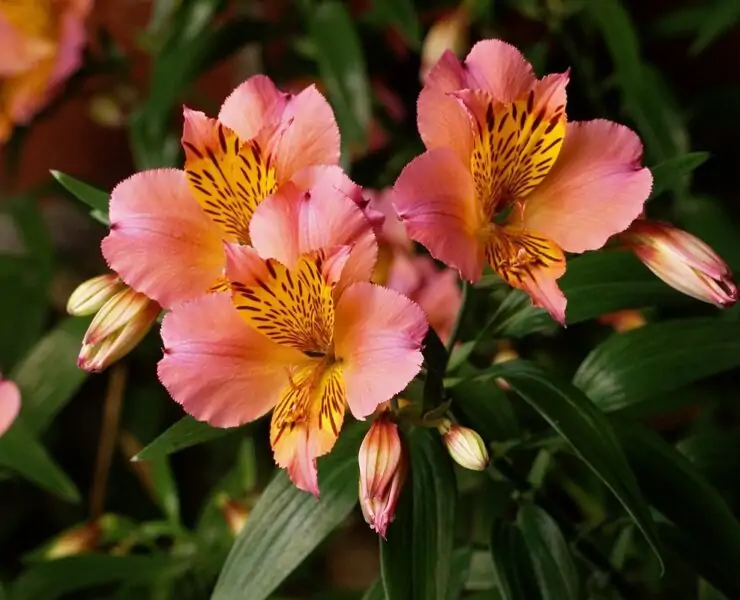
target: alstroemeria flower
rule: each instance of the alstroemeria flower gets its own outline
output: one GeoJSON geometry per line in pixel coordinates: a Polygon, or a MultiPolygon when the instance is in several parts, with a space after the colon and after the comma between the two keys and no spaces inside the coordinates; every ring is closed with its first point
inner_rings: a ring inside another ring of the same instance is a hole
{"type": "Polygon", "coordinates": [[[565,116],[567,72],[537,79],[528,62],[515,47],[495,39],[477,43],[462,64],[448,51],[428,76],[418,101],[418,128],[428,151],[408,164],[394,185],[394,202],[410,236],[427,247],[433,256],[458,270],[470,282],[478,281],[486,261],[508,284],[526,291],[536,305],[546,308],[557,321],[564,322],[566,300],[555,282],[565,271],[564,251],[577,253],[601,247],[611,235],[625,230],[640,213],[652,186],[651,173],[641,166],[642,146],[636,134],[626,127],[604,120],[567,123],[565,116]]]}
{"type": "Polygon", "coordinates": [[[80,65],[85,38],[84,22],[92,5],[91,0],[55,0],[51,3],[30,0],[10,1],[0,1],[0,144],[7,139],[14,125],[28,123],[51,98],[60,86],[80,65]]]}
{"type": "Polygon", "coordinates": [[[341,171],[337,165],[340,153],[339,131],[330,106],[313,85],[295,96],[279,91],[268,77],[259,74],[240,84],[224,103],[216,120],[186,108],[182,142],[186,156],[185,169],[160,169],[141,172],[120,183],[113,191],[110,203],[111,232],[102,243],[103,253],[110,266],[128,285],[150,297],[166,308],[210,291],[227,289],[224,277],[225,258],[223,243],[251,244],[250,225],[254,212],[263,201],[289,182],[306,189],[327,170],[333,171],[333,183],[362,202],[358,188],[341,171]]]}
{"type": "Polygon", "coordinates": [[[208,294],[174,308],[165,318],[161,329],[166,351],[158,369],[160,379],[175,400],[193,417],[219,427],[235,426],[259,418],[274,408],[271,426],[271,442],[277,464],[286,469],[297,486],[318,496],[316,459],[332,450],[348,407],[356,418],[365,418],[376,410],[377,406],[403,390],[422,367],[421,343],[428,327],[422,310],[404,296],[366,281],[378,252],[370,221],[353,201],[330,185],[317,186],[307,193],[290,184],[256,209],[250,228],[252,246],[228,244],[227,275],[233,292],[208,294]]]}
{"type": "Polygon", "coordinates": [[[0,437],[8,430],[15,420],[20,412],[21,396],[19,388],[13,381],[3,379],[0,374],[0,437]]]}

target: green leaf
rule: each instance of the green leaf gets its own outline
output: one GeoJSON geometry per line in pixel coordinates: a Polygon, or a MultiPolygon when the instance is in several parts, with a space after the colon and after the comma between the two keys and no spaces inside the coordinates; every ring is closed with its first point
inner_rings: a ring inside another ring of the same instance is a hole
{"type": "Polygon", "coordinates": [[[382,580],[378,578],[373,584],[365,593],[362,598],[362,600],[385,600],[384,589],[383,590],[382,580]]]}
{"type": "Polygon", "coordinates": [[[662,560],[654,523],[614,431],[605,415],[578,389],[566,382],[558,379],[534,365],[525,361],[510,361],[490,368],[487,372],[487,377],[503,377],[513,390],[545,418],[556,431],[571,444],[574,450],[614,494],[641,530],[662,565],[662,560]]]}
{"type": "Polygon", "coordinates": [[[487,441],[496,441],[501,442],[516,438],[520,435],[520,429],[511,402],[503,390],[492,381],[485,381],[465,380],[451,390],[455,410],[459,409],[469,422],[487,441]]]}
{"type": "Polygon", "coordinates": [[[197,420],[190,416],[185,416],[151,442],[131,460],[142,461],[151,460],[180,451],[184,449],[222,437],[236,430],[236,428],[217,428],[197,420]]]}
{"type": "Polygon", "coordinates": [[[676,525],[696,548],[712,549],[706,557],[719,572],[740,592],[740,573],[737,569],[737,558],[740,554],[740,525],[727,505],[717,491],[705,481],[691,462],[652,431],[626,422],[614,427],[647,500],[676,525]]]}
{"type": "Polygon", "coordinates": [[[67,476],[54,462],[45,449],[29,430],[23,420],[19,417],[0,439],[0,465],[16,472],[29,481],[67,501],[76,502],[81,498],[74,484],[67,476]]]}
{"type": "Polygon", "coordinates": [[[410,473],[405,485],[396,519],[389,528],[386,541],[380,541],[381,559],[381,570],[386,600],[446,600],[452,563],[456,497],[456,484],[451,462],[438,436],[428,429],[415,429],[408,437],[410,460],[410,473]]]}
{"type": "Polygon", "coordinates": [[[705,17],[699,27],[697,37],[690,48],[690,52],[694,54],[700,53],[725,32],[735,26],[740,20],[740,3],[736,0],[715,0],[711,9],[703,11],[705,17]]]}
{"type": "Polygon", "coordinates": [[[536,578],[521,531],[510,523],[503,520],[496,520],[493,525],[491,535],[490,549],[493,560],[494,572],[497,588],[503,600],[537,600],[541,597],[537,588],[534,583],[536,578]]]}
{"type": "Polygon", "coordinates": [[[448,358],[447,350],[433,328],[429,327],[426,334],[423,345],[424,364],[426,368],[426,378],[424,383],[423,400],[423,407],[424,411],[434,410],[442,401],[444,397],[444,388],[443,383],[446,366],[448,358]]]}
{"type": "Polygon", "coordinates": [[[603,410],[612,411],[621,409],[662,393],[681,388],[692,382],[732,368],[740,364],[740,323],[714,319],[701,318],[655,323],[621,334],[614,334],[592,351],[581,364],[574,377],[573,383],[581,389],[603,410]],[[669,373],[671,376],[657,376],[661,373],[669,373]]]}
{"type": "Polygon", "coordinates": [[[529,551],[541,595],[544,600],[577,600],[579,596],[579,581],[568,546],[556,522],[543,509],[531,504],[524,504],[519,510],[517,522],[529,551]]]}
{"type": "Polygon", "coordinates": [[[109,225],[108,213],[109,199],[109,194],[60,171],[52,170],[51,174],[64,188],[92,209],[91,215],[104,225],[109,225]]]}
{"type": "Polygon", "coordinates": [[[365,61],[360,41],[352,20],[344,5],[334,1],[326,1],[319,5],[309,19],[309,32],[316,49],[316,56],[321,77],[327,88],[329,98],[335,110],[343,141],[347,142],[350,148],[364,148],[371,117],[371,96],[365,61]]]}
{"type": "MultiPolygon", "coordinates": [[[[589,252],[568,262],[567,272],[557,281],[568,299],[566,314],[567,323],[571,325],[591,319],[613,311],[628,309],[635,309],[659,305],[679,305],[687,302],[686,298],[658,279],[630,253],[618,251],[589,252]]],[[[492,319],[487,336],[504,338],[524,336],[555,325],[545,310],[534,307],[526,293],[514,290],[506,297],[492,319]]]]}
{"type": "Polygon", "coordinates": [[[324,459],[319,459],[320,500],[294,487],[284,470],[279,471],[265,490],[251,513],[248,521],[235,542],[218,579],[212,600],[241,600],[248,589],[250,600],[265,600],[280,584],[349,514],[357,501],[358,477],[357,452],[366,427],[362,422],[345,428],[331,453],[324,459]]]}
{"type": "Polygon", "coordinates": [[[178,523],[180,519],[180,505],[178,492],[176,482],[170,466],[169,459],[165,456],[160,456],[149,461],[153,492],[157,503],[167,518],[174,523],[178,523]]]}
{"type": "Polygon", "coordinates": [[[421,28],[413,0],[372,0],[373,8],[370,18],[375,22],[382,26],[393,26],[398,30],[412,49],[418,50],[421,46],[421,28]]]}
{"type": "Polygon", "coordinates": [[[92,555],[67,557],[37,564],[26,571],[17,579],[12,587],[11,596],[13,600],[54,600],[75,592],[97,586],[116,583],[132,585],[149,583],[168,577],[173,577],[182,573],[189,567],[186,561],[166,556],[114,556],[92,555]]]}
{"type": "Polygon", "coordinates": [[[681,179],[689,175],[696,169],[707,161],[709,157],[709,153],[705,152],[693,152],[686,154],[674,157],[660,163],[650,169],[653,176],[653,186],[650,197],[652,198],[657,196],[668,189],[680,183],[681,179]]]}
{"type": "Polygon", "coordinates": [[[8,375],[20,387],[22,399],[21,415],[27,427],[35,434],[43,432],[53,420],[56,415],[75,394],[89,375],[77,367],[76,359],[80,349],[82,338],[91,318],[67,318],[58,325],[36,344],[27,355],[8,375]]]}

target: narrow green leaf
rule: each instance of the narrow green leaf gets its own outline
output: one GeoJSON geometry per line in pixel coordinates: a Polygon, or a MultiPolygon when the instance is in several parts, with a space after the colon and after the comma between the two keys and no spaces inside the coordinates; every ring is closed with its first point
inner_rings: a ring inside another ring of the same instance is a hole
{"type": "Polygon", "coordinates": [[[717,491],[701,476],[689,460],[651,431],[625,421],[614,428],[647,500],[682,531],[696,548],[711,549],[706,558],[736,589],[740,591],[740,573],[737,569],[737,558],[740,554],[740,524],[717,491]]]}
{"type": "Polygon", "coordinates": [[[287,576],[347,517],[357,501],[358,477],[357,451],[366,428],[362,422],[345,428],[331,453],[324,459],[319,459],[320,500],[294,487],[284,470],[279,471],[265,490],[253,510],[247,523],[240,533],[223,567],[212,596],[212,600],[240,600],[244,598],[245,590],[249,590],[249,600],[265,600],[287,576]]]}
{"type": "Polygon", "coordinates": [[[84,333],[90,321],[90,318],[68,318],[61,322],[34,346],[26,356],[8,375],[19,386],[23,400],[21,410],[21,414],[25,424],[35,434],[43,432],[53,420],[56,415],[76,393],[89,374],[77,367],[76,360],[84,333]]]}
{"type": "Polygon", "coordinates": [[[705,152],[692,152],[687,154],[674,157],[660,163],[650,169],[653,176],[653,186],[650,197],[652,198],[657,196],[668,189],[673,187],[679,183],[681,179],[689,175],[696,169],[707,161],[709,157],[709,153],[705,152]]]}
{"type": "Polygon", "coordinates": [[[222,437],[236,430],[236,428],[217,428],[197,420],[190,416],[185,416],[151,442],[132,459],[136,461],[152,460],[162,456],[175,453],[184,449],[222,437]]]}
{"type": "Polygon", "coordinates": [[[695,381],[740,365],[740,323],[722,320],[701,318],[657,323],[621,334],[614,334],[592,351],[581,364],[574,377],[573,383],[581,389],[603,410],[610,411],[622,409],[662,393],[681,388],[695,381]],[[670,377],[655,376],[659,373],[670,373],[670,377]]]}
{"type": "Polygon", "coordinates": [[[525,504],[519,510],[517,522],[529,551],[541,595],[544,600],[577,600],[579,596],[579,579],[568,546],[556,522],[543,510],[533,504],[525,504]]]}
{"type": "Polygon", "coordinates": [[[444,394],[443,385],[445,370],[448,358],[447,350],[432,327],[429,327],[423,343],[423,348],[424,362],[426,369],[426,378],[424,384],[423,401],[423,405],[425,412],[431,410],[437,407],[443,399],[444,394]]]}
{"type": "Polygon", "coordinates": [[[519,436],[520,430],[511,402],[502,389],[497,386],[494,381],[484,381],[466,380],[450,390],[454,402],[453,407],[459,410],[486,440],[502,442],[519,436]]]}
{"type": "Polygon", "coordinates": [[[541,597],[535,583],[535,574],[520,530],[510,523],[499,519],[494,522],[492,529],[490,547],[493,563],[496,586],[503,600],[539,600],[541,597]]]}
{"type": "Polygon", "coordinates": [[[362,600],[385,600],[384,590],[383,589],[382,580],[378,578],[373,584],[365,593],[362,598],[362,600]]]}
{"type": "Polygon", "coordinates": [[[501,377],[529,404],[544,417],[557,432],[570,443],[574,450],[614,494],[641,530],[662,565],[658,539],[652,518],[614,431],[605,415],[578,389],[570,384],[557,378],[526,361],[512,361],[491,367],[488,371],[488,377],[501,377]]]}
{"type": "Polygon", "coordinates": [[[740,20],[740,3],[736,0],[720,0],[714,2],[711,9],[703,11],[703,22],[701,22],[697,36],[690,49],[690,53],[698,54],[709,46],[725,32],[735,26],[740,20]]]}
{"type": "Polygon", "coordinates": [[[109,194],[60,171],[51,170],[51,174],[63,187],[81,201],[93,209],[91,213],[98,220],[105,225],[109,225],[108,214],[109,194]]]}
{"type": "Polygon", "coordinates": [[[55,600],[64,596],[100,585],[117,583],[133,585],[144,584],[183,573],[189,566],[185,560],[166,556],[110,556],[100,554],[62,558],[35,565],[23,573],[15,582],[11,590],[12,600],[55,600]]]}
{"type": "Polygon", "coordinates": [[[153,491],[157,503],[167,518],[174,523],[178,523],[180,519],[180,507],[179,496],[175,479],[170,466],[167,456],[160,456],[149,461],[151,471],[153,491]]]}
{"type": "Polygon", "coordinates": [[[451,563],[451,572],[450,579],[447,590],[446,600],[458,600],[462,595],[465,589],[465,585],[469,577],[470,567],[472,556],[472,548],[468,545],[454,550],[451,563]]]}
{"type": "Polygon", "coordinates": [[[330,100],[336,113],[343,140],[346,140],[350,147],[364,148],[371,117],[371,96],[365,61],[360,41],[353,22],[345,6],[337,1],[326,1],[319,5],[309,19],[309,31],[316,50],[316,57],[322,79],[326,86],[330,100]]]}
{"type": "Polygon", "coordinates": [[[24,421],[20,417],[0,439],[0,464],[16,472],[27,480],[67,501],[76,502],[81,498],[74,484],[67,476],[55,463],[41,444],[29,430],[24,421]]]}
{"type": "Polygon", "coordinates": [[[421,45],[421,28],[413,0],[373,0],[373,10],[370,17],[372,20],[383,26],[391,26],[395,27],[412,49],[419,49],[421,45]]]}
{"type": "Polygon", "coordinates": [[[389,528],[386,541],[380,541],[381,557],[381,570],[386,600],[446,600],[452,562],[456,496],[455,476],[449,457],[443,447],[438,435],[427,429],[416,429],[408,436],[410,460],[410,472],[404,488],[396,519],[389,528]]]}

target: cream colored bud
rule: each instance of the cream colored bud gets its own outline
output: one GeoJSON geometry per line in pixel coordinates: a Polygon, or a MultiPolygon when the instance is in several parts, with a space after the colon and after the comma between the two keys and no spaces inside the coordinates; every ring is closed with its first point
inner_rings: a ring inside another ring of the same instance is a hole
{"type": "Polygon", "coordinates": [[[461,5],[434,23],[428,32],[423,42],[421,53],[421,61],[420,78],[423,84],[431,70],[447,50],[459,57],[463,55],[467,49],[470,23],[467,8],[461,5]]]}
{"type": "Polygon", "coordinates": [[[95,313],[111,298],[124,287],[117,275],[113,274],[106,274],[91,278],[82,283],[73,291],[68,300],[66,309],[69,314],[75,316],[87,316],[95,313]]]}
{"type": "Polygon", "coordinates": [[[438,427],[448,452],[455,462],[466,469],[478,471],[485,470],[489,462],[489,453],[483,440],[479,434],[472,429],[452,423],[446,418],[438,427]]]}

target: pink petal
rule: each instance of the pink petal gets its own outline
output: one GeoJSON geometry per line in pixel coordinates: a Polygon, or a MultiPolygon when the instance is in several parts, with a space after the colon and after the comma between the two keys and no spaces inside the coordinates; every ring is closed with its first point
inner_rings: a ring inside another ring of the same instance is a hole
{"type": "Polygon", "coordinates": [[[243,245],[230,243],[225,243],[224,248],[226,263],[226,275],[229,281],[237,281],[246,286],[252,286],[259,285],[260,281],[265,282],[269,277],[269,272],[265,261],[257,252],[253,247],[243,245]]]}
{"type": "Polygon", "coordinates": [[[415,303],[394,291],[366,282],[359,282],[348,287],[337,303],[335,319],[335,355],[342,365],[348,405],[356,418],[362,419],[374,412],[378,405],[389,400],[396,394],[400,393],[419,371],[422,364],[421,344],[428,328],[424,313],[415,303]]]}
{"type": "Polygon", "coordinates": [[[467,85],[460,87],[476,88],[483,89],[492,95],[494,99],[500,102],[511,102],[527,94],[536,81],[536,77],[529,63],[517,48],[500,40],[490,39],[481,41],[474,45],[465,60],[465,66],[467,73],[467,85]]]}
{"type": "Polygon", "coordinates": [[[420,135],[427,149],[442,147],[451,148],[463,163],[468,164],[473,146],[473,127],[468,116],[455,99],[448,94],[465,87],[465,74],[458,60],[451,52],[447,51],[431,72],[417,102],[417,124],[420,135]]]}
{"type": "Polygon", "coordinates": [[[270,154],[274,157],[278,183],[282,183],[287,181],[304,168],[316,165],[337,165],[340,157],[340,133],[331,106],[315,86],[311,85],[296,96],[290,97],[284,109],[280,125],[271,146],[270,154]]]}
{"type": "Polygon", "coordinates": [[[21,396],[19,388],[13,381],[0,379],[0,436],[2,436],[11,426],[19,414],[21,401],[21,396]]]}
{"type": "Polygon", "coordinates": [[[263,127],[279,120],[288,102],[291,95],[280,91],[275,85],[270,78],[264,75],[255,75],[238,86],[225,100],[218,116],[218,120],[235,132],[241,140],[246,141],[255,138],[263,127]]]}
{"type": "Polygon", "coordinates": [[[552,318],[562,325],[565,325],[565,313],[567,301],[563,293],[560,289],[555,278],[535,268],[532,272],[532,277],[525,279],[522,287],[527,294],[531,297],[533,305],[539,307],[543,308],[548,311],[552,318]]]}
{"type": "Polygon", "coordinates": [[[288,382],[288,366],[303,359],[301,353],[275,344],[245,324],[232,304],[229,293],[217,293],[203,296],[177,307],[165,316],[161,332],[164,345],[164,356],[158,365],[158,377],[173,398],[191,415],[216,427],[234,427],[261,417],[275,405],[288,382]]]}
{"type": "Polygon", "coordinates": [[[292,184],[285,184],[270,198],[264,201],[254,213],[250,229],[250,235],[253,244],[263,258],[274,258],[291,268],[300,255],[323,248],[347,245],[352,246],[352,252],[343,271],[342,286],[353,281],[370,279],[377,257],[377,243],[370,223],[356,203],[346,192],[357,186],[348,186],[346,177],[339,168],[327,167],[322,171],[323,175],[315,179],[311,188],[306,191],[292,184]]]}
{"type": "Polygon", "coordinates": [[[143,171],[121,182],[112,192],[110,206],[111,231],[102,243],[103,254],[110,267],[130,286],[160,303],[165,308],[200,295],[209,289],[222,274],[224,263],[221,234],[218,228],[207,218],[191,195],[185,173],[174,169],[143,171]]]}
{"type": "Polygon", "coordinates": [[[472,176],[466,167],[450,149],[438,148],[429,151],[411,161],[403,170],[394,186],[394,201],[396,209],[410,237],[425,246],[435,258],[459,270],[462,276],[471,281],[477,281],[481,276],[485,259],[483,248],[478,237],[479,230],[483,225],[476,203],[472,176]]]}
{"type": "Polygon", "coordinates": [[[393,188],[387,188],[381,191],[367,190],[365,192],[369,202],[369,207],[383,215],[384,219],[379,235],[379,241],[384,242],[392,246],[406,250],[411,251],[413,247],[413,242],[408,236],[404,225],[399,218],[393,203],[393,188]]]}
{"type": "Polygon", "coordinates": [[[50,91],[67,79],[82,65],[82,54],[86,41],[85,21],[92,6],[92,2],[80,2],[75,6],[72,2],[61,18],[59,46],[55,64],[50,77],[49,85],[50,91]]]}
{"type": "Polygon", "coordinates": [[[567,252],[581,252],[602,247],[611,236],[626,229],[641,212],[652,187],[652,176],[647,168],[641,167],[642,145],[636,134],[628,128],[605,120],[596,120],[582,123],[569,123],[561,152],[554,166],[544,180],[528,197],[524,210],[524,227],[551,239],[567,252]]]}
{"type": "Polygon", "coordinates": [[[308,492],[318,498],[319,492],[317,465],[317,460],[311,451],[311,432],[303,427],[299,427],[291,434],[289,442],[285,442],[276,446],[274,454],[276,463],[287,470],[289,478],[298,489],[308,492]]]}

